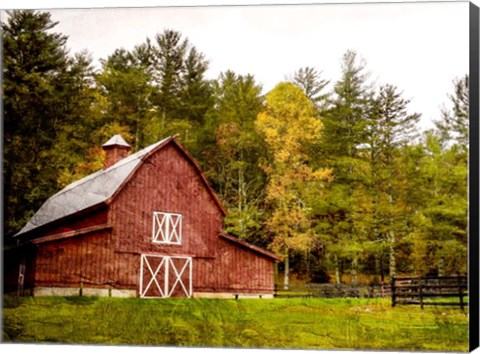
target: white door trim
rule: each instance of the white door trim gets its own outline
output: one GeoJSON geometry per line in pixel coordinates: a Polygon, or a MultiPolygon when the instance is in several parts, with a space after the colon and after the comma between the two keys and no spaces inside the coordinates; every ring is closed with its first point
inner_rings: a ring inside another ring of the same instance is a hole
{"type": "Polygon", "coordinates": [[[140,272],[139,293],[141,298],[166,298],[170,297],[179,285],[187,297],[191,297],[193,293],[192,274],[192,257],[182,256],[173,256],[154,254],[141,254],[140,265],[140,272]],[[161,296],[148,296],[147,293],[154,283],[161,296]],[[161,258],[160,262],[154,271],[149,261],[152,258],[161,258]],[[151,277],[150,281],[144,287],[144,275],[145,265],[148,270],[148,272],[151,277]],[[180,259],[186,260],[179,272],[173,260],[180,259]],[[170,269],[173,269],[175,280],[171,287],[169,277],[170,269]],[[159,282],[157,278],[158,274],[163,274],[164,278],[163,287],[159,282]],[[188,283],[186,284],[185,279],[182,279],[187,270],[188,268],[188,283]]]}

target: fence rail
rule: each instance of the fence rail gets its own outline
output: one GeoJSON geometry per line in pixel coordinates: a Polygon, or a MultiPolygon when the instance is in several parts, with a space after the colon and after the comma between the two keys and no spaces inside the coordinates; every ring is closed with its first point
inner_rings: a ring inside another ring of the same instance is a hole
{"type": "Polygon", "coordinates": [[[389,297],[390,295],[391,288],[389,284],[379,285],[381,284],[371,285],[350,285],[346,284],[318,283],[311,283],[303,285],[297,285],[289,286],[288,290],[284,290],[282,286],[278,285],[276,286],[275,297],[284,298],[296,298],[301,297],[306,298],[321,297],[325,298],[344,297],[368,298],[381,297],[389,297]]]}
{"type": "Polygon", "coordinates": [[[394,277],[391,281],[391,287],[392,307],[402,304],[409,305],[420,305],[422,309],[425,305],[438,306],[460,306],[462,309],[469,304],[465,300],[468,295],[467,276],[445,276],[443,277],[394,277]],[[448,298],[458,298],[458,302],[444,300],[448,298]]]}

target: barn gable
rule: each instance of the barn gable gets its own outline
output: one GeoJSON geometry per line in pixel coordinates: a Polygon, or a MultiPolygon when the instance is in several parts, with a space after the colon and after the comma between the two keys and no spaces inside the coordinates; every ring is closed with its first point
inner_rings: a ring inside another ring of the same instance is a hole
{"type": "Polygon", "coordinates": [[[192,163],[200,174],[205,185],[208,189],[224,216],[226,213],[223,207],[208,183],[200,168],[188,152],[175,141],[175,137],[169,137],[145,148],[123,159],[106,169],[98,171],[84,178],[72,183],[48,199],[21,230],[14,237],[32,232],[38,228],[46,226],[75,214],[103,204],[108,205],[119,192],[126,183],[132,178],[136,171],[148,157],[170,143],[175,144],[192,163]]]}

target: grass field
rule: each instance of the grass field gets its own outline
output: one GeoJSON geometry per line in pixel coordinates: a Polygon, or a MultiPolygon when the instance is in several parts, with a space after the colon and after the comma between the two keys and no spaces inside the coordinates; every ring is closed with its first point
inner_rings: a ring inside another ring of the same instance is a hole
{"type": "Polygon", "coordinates": [[[77,297],[35,298],[29,297],[21,298],[5,297],[3,312],[3,342],[38,342],[88,344],[143,345],[203,347],[235,347],[309,349],[345,349],[431,351],[468,351],[468,314],[457,308],[429,307],[422,310],[417,306],[400,306],[392,309],[388,299],[317,299],[231,300],[185,299],[130,299],[77,297]]]}

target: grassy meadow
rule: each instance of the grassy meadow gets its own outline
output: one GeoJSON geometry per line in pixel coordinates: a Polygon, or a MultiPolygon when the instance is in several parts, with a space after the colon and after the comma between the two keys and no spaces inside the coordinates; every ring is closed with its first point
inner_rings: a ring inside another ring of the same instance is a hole
{"type": "Polygon", "coordinates": [[[74,297],[24,298],[3,297],[3,342],[90,344],[140,345],[203,347],[225,347],[311,349],[442,351],[468,352],[468,314],[457,307],[428,307],[422,310],[417,306],[400,306],[391,308],[389,299],[320,299],[226,300],[196,299],[129,299],[74,297]]]}

